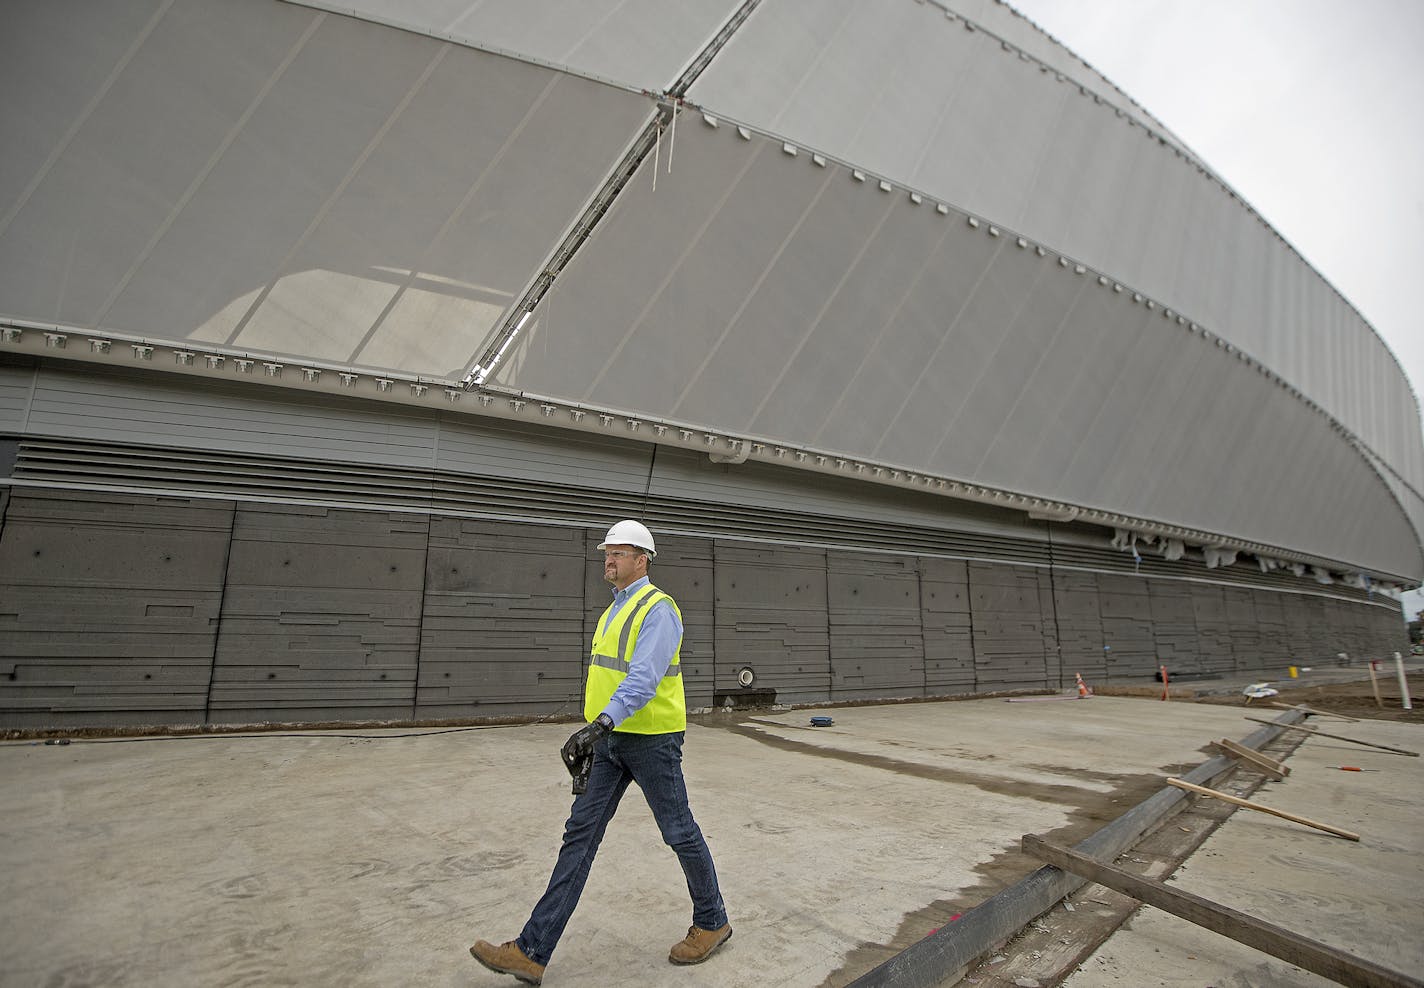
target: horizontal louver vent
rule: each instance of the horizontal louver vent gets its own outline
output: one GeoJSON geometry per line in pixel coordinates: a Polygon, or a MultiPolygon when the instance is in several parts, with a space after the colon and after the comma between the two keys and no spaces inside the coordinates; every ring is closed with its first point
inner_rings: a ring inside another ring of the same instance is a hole
{"type": "Polygon", "coordinates": [[[207,493],[252,500],[331,502],[387,510],[407,510],[503,517],[520,520],[573,522],[598,527],[615,515],[638,514],[656,527],[715,536],[756,532],[761,540],[988,558],[1048,565],[1047,544],[968,532],[955,532],[740,504],[699,501],[663,496],[644,500],[640,491],[626,494],[505,477],[492,477],[367,465],[315,462],[208,451],[177,450],[77,441],[25,440],[21,444],[14,476],[22,480],[58,485],[102,485],[152,493],[207,493]]]}
{"type": "MultiPolygon", "coordinates": [[[[61,487],[103,487],[154,494],[205,494],[253,501],[330,503],[380,510],[402,510],[600,527],[612,517],[637,515],[655,527],[698,535],[744,538],[753,531],[760,541],[1004,561],[1014,563],[1175,578],[1196,577],[1229,584],[1290,590],[1315,589],[1283,572],[1264,574],[1245,564],[1214,571],[1191,559],[1171,562],[1146,554],[1138,562],[1124,552],[1077,543],[1048,542],[937,528],[765,506],[716,502],[603,490],[517,478],[362,464],[352,464],[83,441],[26,439],[21,441],[13,477],[24,482],[61,487]]],[[[1346,599],[1366,600],[1368,593],[1339,585],[1328,587],[1328,594],[1346,599]]]]}

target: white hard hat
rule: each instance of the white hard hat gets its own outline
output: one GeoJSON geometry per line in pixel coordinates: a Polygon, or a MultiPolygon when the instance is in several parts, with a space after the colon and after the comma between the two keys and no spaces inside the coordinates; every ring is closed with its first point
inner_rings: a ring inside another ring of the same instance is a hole
{"type": "Polygon", "coordinates": [[[604,541],[597,548],[604,549],[610,545],[632,545],[645,550],[650,557],[656,557],[655,544],[651,533],[644,525],[635,520],[623,520],[614,524],[608,531],[604,541]]]}

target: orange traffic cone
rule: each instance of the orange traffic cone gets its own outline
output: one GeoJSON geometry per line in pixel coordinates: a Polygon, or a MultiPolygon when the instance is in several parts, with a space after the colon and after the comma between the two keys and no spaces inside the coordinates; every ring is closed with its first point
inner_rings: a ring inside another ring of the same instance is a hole
{"type": "Polygon", "coordinates": [[[1091,690],[1085,683],[1080,673],[1075,673],[1076,682],[1078,691],[1078,696],[1082,699],[1093,695],[1091,690]]]}

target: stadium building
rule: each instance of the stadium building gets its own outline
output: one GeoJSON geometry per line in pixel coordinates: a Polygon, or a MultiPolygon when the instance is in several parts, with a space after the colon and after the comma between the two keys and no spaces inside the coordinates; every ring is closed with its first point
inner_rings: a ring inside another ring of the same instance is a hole
{"type": "Polygon", "coordinates": [[[750,700],[811,703],[1149,680],[1154,673],[1283,675],[1286,667],[1384,656],[1405,642],[1398,592],[1424,579],[1424,455],[1417,401],[1395,358],[1361,315],[1219,176],[1145,109],[1007,5],[980,0],[181,0],[10,0],[0,18],[4,150],[0,182],[0,727],[541,716],[575,712],[592,621],[608,597],[595,547],[612,520],[639,517],[659,536],[654,578],[679,600],[688,625],[681,659],[693,708],[750,700]]]}

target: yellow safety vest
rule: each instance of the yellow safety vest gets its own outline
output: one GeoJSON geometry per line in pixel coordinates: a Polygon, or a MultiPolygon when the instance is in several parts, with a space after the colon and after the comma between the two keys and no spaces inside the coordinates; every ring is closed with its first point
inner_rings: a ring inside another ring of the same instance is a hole
{"type": "MultiPolygon", "coordinates": [[[[627,677],[642,624],[653,604],[665,600],[681,618],[680,611],[672,598],[649,583],[630,597],[611,620],[612,604],[605,610],[595,629],[585,695],[585,719],[591,722],[602,712],[618,687],[627,677]]],[[[659,684],[655,694],[646,705],[624,720],[615,730],[621,732],[640,734],[658,734],[684,731],[686,726],[686,703],[680,665],[680,640],[668,670],[659,684]]]]}

